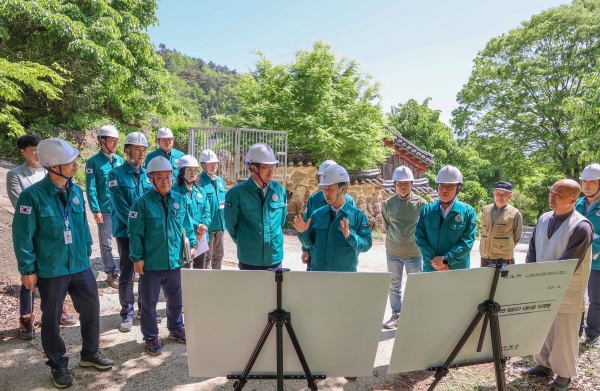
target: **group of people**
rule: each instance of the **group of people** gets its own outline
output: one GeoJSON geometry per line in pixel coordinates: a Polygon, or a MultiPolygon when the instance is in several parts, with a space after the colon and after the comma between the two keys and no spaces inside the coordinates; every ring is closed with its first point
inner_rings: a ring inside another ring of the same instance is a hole
{"type": "MultiPolygon", "coordinates": [[[[199,161],[173,148],[173,133],[164,127],[157,134],[158,149],[146,156],[148,143],[143,133],[133,132],[124,139],[125,160],[115,154],[119,136],[116,127],[108,125],[98,131],[101,150],[86,163],[86,190],[88,203],[98,226],[98,237],[108,284],[119,290],[122,320],[118,330],[126,333],[132,329],[134,315],[138,317],[148,353],[155,355],[162,353],[157,324],[163,319],[155,312],[161,287],[166,297],[168,338],[186,343],[182,312],[181,273],[188,241],[190,263],[187,267],[220,269],[223,257],[223,234],[226,229],[236,246],[239,270],[267,270],[283,266],[283,229],[287,216],[287,197],[285,187],[273,179],[278,160],[270,146],[259,142],[248,149],[245,162],[251,177],[228,190],[223,179],[217,175],[219,160],[213,150],[202,150],[199,161]],[[111,251],[111,238],[116,237],[120,259],[118,272],[111,251]],[[134,277],[139,274],[138,311],[134,311],[134,277]]],[[[114,364],[99,352],[99,304],[95,278],[90,270],[91,240],[82,190],[71,181],[76,172],[79,151],[60,139],[42,140],[30,135],[20,138],[18,146],[28,161],[10,173],[20,180],[7,180],[8,186],[23,185],[11,195],[15,209],[12,238],[23,282],[20,321],[22,338],[34,338],[32,303],[28,298],[37,286],[41,296],[42,322],[42,342],[56,387],[65,387],[73,383],[59,330],[65,312],[63,302],[68,292],[79,315],[83,342],[80,365],[106,369],[114,364]]],[[[579,262],[564,299],[541,352],[534,357],[537,365],[525,374],[555,377],[549,389],[566,390],[577,371],[578,336],[585,330],[587,345],[597,346],[600,333],[600,235],[600,165],[594,163],[584,169],[581,179],[585,196],[579,198],[581,188],[575,180],[561,180],[554,184],[549,196],[551,211],[541,216],[530,241],[527,263],[578,258],[579,262]],[[590,304],[587,320],[582,316],[588,279],[590,304]]],[[[456,199],[464,182],[458,167],[445,166],[436,174],[438,201],[429,203],[413,191],[414,176],[410,168],[402,165],[393,172],[395,195],[383,202],[382,215],[387,234],[385,243],[388,270],[392,275],[389,296],[392,315],[382,326],[396,329],[401,311],[403,273],[433,272],[468,268],[478,226],[476,209],[456,199]]],[[[292,220],[302,246],[302,261],[309,271],[357,272],[358,256],[372,247],[371,224],[348,193],[350,179],[347,170],[329,159],[321,164],[318,171],[319,191],[308,197],[305,212],[292,220]]],[[[493,264],[500,258],[507,264],[514,264],[514,250],[522,235],[522,214],[507,202],[512,198],[512,184],[498,181],[493,189],[494,203],[481,209],[481,267],[493,264]]]]}

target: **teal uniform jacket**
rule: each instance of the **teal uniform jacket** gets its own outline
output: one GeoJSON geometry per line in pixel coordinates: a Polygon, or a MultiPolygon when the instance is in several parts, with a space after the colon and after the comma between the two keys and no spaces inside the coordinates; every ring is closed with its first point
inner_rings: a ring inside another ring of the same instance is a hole
{"type": "MultiPolygon", "coordinates": [[[[328,205],[326,201],[322,189],[309,197],[306,204],[303,217],[305,223],[312,214],[312,213],[318,209],[328,205]]],[[[351,206],[355,206],[355,202],[353,198],[347,194],[345,194],[345,202],[350,204],[351,206]]],[[[308,248],[302,247],[302,251],[304,252],[308,251],[312,259],[312,255],[308,248]]]]}
{"type": "Polygon", "coordinates": [[[185,197],[173,191],[168,193],[167,216],[160,200],[160,195],[155,191],[149,191],[138,199],[134,204],[129,214],[128,232],[130,243],[130,258],[134,263],[144,259],[144,270],[170,270],[180,268],[184,264],[182,247],[183,239],[183,231],[185,228],[185,236],[189,239],[191,247],[197,247],[197,242],[190,210],[191,205],[185,197]]]}
{"type": "Polygon", "coordinates": [[[25,275],[34,270],[40,278],[52,278],[82,272],[90,268],[90,256],[92,252],[92,241],[85,209],[85,203],[82,189],[74,183],[69,192],[67,203],[71,207],[68,219],[72,240],[72,244],[65,244],[65,221],[57,203],[59,202],[65,213],[67,209],[63,205],[58,195],[59,191],[51,181],[48,176],[24,190],[19,197],[13,220],[12,229],[14,251],[18,262],[18,268],[21,275],[25,275]]]}
{"type": "MultiPolygon", "coordinates": [[[[594,235],[600,235],[600,202],[588,213],[587,213],[585,197],[583,197],[578,199],[575,205],[575,210],[585,217],[593,224],[594,230],[594,235]]],[[[600,253],[600,236],[594,238],[592,245],[592,253],[594,256],[600,253]]],[[[600,256],[596,257],[598,258],[592,260],[591,270],[600,270],[600,256]]]]}
{"type": "Polygon", "coordinates": [[[169,154],[167,154],[159,147],[158,149],[148,154],[145,161],[145,167],[147,167],[149,162],[154,158],[158,156],[162,156],[166,158],[171,164],[173,168],[173,178],[177,178],[179,172],[178,165],[179,159],[185,155],[184,153],[174,148],[173,148],[169,154]]]}
{"type": "Polygon", "coordinates": [[[310,249],[314,257],[311,261],[311,271],[356,272],[358,253],[368,251],[372,245],[371,229],[366,215],[360,210],[346,202],[335,218],[331,220],[335,212],[328,205],[318,209],[311,215],[310,226],[306,231],[298,235],[304,247],[310,249]],[[349,222],[350,234],[346,239],[339,224],[342,218],[347,218],[349,222]]]}
{"type": "Polygon", "coordinates": [[[98,153],[87,160],[85,169],[86,175],[86,192],[89,205],[92,213],[103,212],[112,212],[112,205],[108,188],[108,173],[114,168],[123,164],[123,160],[119,155],[113,154],[112,164],[106,154],[101,149],[98,153]]]}
{"type": "Polygon", "coordinates": [[[416,242],[423,256],[423,272],[435,271],[431,264],[431,260],[437,256],[442,256],[448,260],[449,270],[464,269],[470,268],[470,253],[475,240],[477,224],[476,213],[474,208],[456,199],[447,217],[444,220],[441,213],[440,200],[423,206],[421,210],[415,233],[416,242]]]}
{"type": "Polygon", "coordinates": [[[287,201],[285,187],[277,182],[271,181],[263,203],[258,192],[263,192],[251,178],[235,186],[227,192],[225,204],[225,224],[228,232],[237,246],[237,254],[239,262],[254,266],[269,266],[279,264],[283,259],[283,228],[287,214],[287,201]]]}
{"type": "Polygon", "coordinates": [[[216,175],[214,180],[204,172],[200,176],[200,185],[204,190],[208,198],[210,208],[211,222],[208,231],[208,233],[225,231],[224,209],[225,203],[225,196],[227,191],[225,181],[220,177],[216,175]]]}
{"type": "Polygon", "coordinates": [[[108,187],[113,207],[112,214],[112,233],[114,237],[127,238],[127,226],[129,213],[134,202],[145,193],[152,189],[152,185],[148,182],[148,178],[144,167],[142,167],[138,173],[131,164],[126,163],[110,171],[108,179],[108,187]]]}
{"type": "Polygon", "coordinates": [[[208,227],[211,221],[209,202],[205,191],[199,186],[192,185],[192,190],[190,191],[185,184],[182,185],[177,184],[173,185],[172,190],[184,196],[190,204],[190,210],[193,222],[194,233],[201,223],[208,227]]]}

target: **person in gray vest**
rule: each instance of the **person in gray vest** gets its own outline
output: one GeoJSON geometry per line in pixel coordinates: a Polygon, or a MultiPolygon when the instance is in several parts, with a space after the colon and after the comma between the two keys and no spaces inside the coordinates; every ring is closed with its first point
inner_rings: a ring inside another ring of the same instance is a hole
{"type": "Polygon", "coordinates": [[[495,264],[498,258],[502,258],[506,264],[514,264],[514,248],[521,238],[522,232],[522,216],[519,210],[507,203],[512,197],[512,184],[508,182],[500,181],[495,184],[493,194],[495,202],[482,208],[481,223],[482,228],[480,245],[481,263],[481,267],[487,267],[488,265],[495,264]]]}
{"type": "Polygon", "coordinates": [[[402,283],[404,267],[407,274],[423,272],[423,259],[415,240],[415,231],[421,208],[427,204],[426,200],[413,193],[412,188],[414,177],[412,171],[407,166],[400,166],[394,170],[393,177],[396,194],[382,203],[382,216],[384,225],[386,229],[386,250],[388,271],[392,273],[389,294],[389,298],[393,316],[383,325],[387,329],[397,328],[402,301],[402,283]]]}
{"type": "Polygon", "coordinates": [[[574,209],[581,190],[577,181],[566,179],[555,183],[550,190],[549,203],[552,211],[544,214],[539,218],[530,242],[526,260],[527,263],[574,259],[579,260],[556,316],[540,352],[534,355],[535,366],[523,372],[523,374],[535,376],[556,376],[549,386],[549,390],[567,390],[573,377],[578,374],[577,361],[579,352],[578,331],[584,306],[584,295],[590,273],[591,261],[591,248],[593,237],[593,227],[589,221],[574,209]]]}
{"type": "MultiPolygon", "coordinates": [[[[16,211],[17,202],[22,191],[46,177],[47,173],[46,169],[40,165],[37,153],[37,147],[41,140],[39,136],[31,134],[27,134],[20,137],[17,141],[17,146],[20,152],[25,158],[25,163],[9,171],[6,177],[6,186],[9,199],[13,207],[16,211]]],[[[36,334],[34,326],[33,296],[25,286],[21,283],[20,296],[20,315],[19,320],[20,330],[19,334],[22,339],[28,340],[34,338],[36,334]]],[[[73,315],[68,314],[64,305],[60,321],[61,325],[69,326],[76,324],[76,320],[73,315]]]]}

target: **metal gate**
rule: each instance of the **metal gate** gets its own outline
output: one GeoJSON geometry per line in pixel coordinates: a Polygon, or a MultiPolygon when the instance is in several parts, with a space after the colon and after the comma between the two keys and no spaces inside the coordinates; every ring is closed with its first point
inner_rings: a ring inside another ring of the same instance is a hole
{"type": "Polygon", "coordinates": [[[287,172],[287,158],[288,136],[286,131],[261,130],[242,128],[202,127],[198,128],[189,128],[189,134],[188,153],[198,159],[201,152],[206,149],[212,149],[217,155],[220,162],[217,174],[226,180],[233,181],[240,181],[248,179],[251,175],[250,171],[246,168],[245,161],[248,149],[255,143],[265,143],[272,148],[279,162],[274,174],[274,179],[278,181],[285,181],[287,172]]]}

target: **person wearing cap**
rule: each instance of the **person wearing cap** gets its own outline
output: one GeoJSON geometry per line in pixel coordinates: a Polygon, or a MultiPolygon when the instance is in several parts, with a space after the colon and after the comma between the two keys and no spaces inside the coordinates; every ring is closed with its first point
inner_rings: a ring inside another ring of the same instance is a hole
{"type": "Polygon", "coordinates": [[[397,328],[402,301],[402,285],[404,268],[407,274],[423,272],[423,259],[415,240],[415,231],[420,211],[428,202],[413,192],[414,175],[409,167],[399,166],[394,171],[392,177],[396,194],[382,203],[382,217],[384,226],[386,230],[386,240],[385,244],[388,272],[392,272],[389,294],[390,305],[392,310],[392,317],[383,325],[387,329],[397,328]]]}
{"type": "MultiPolygon", "coordinates": [[[[304,212],[303,219],[306,222],[313,212],[320,208],[328,205],[325,199],[322,189],[308,197],[304,212]]],[[[310,261],[312,257],[310,249],[302,247],[302,254],[301,259],[303,263],[307,265],[307,271],[311,271],[311,266],[310,261]]],[[[325,160],[320,166],[318,171],[317,178],[320,182],[325,169],[329,166],[337,164],[334,160],[325,160]]],[[[355,200],[349,195],[345,193],[344,198],[351,206],[355,206],[355,200]]]]}
{"type": "Polygon", "coordinates": [[[500,181],[495,184],[493,193],[494,199],[494,203],[483,207],[481,215],[481,226],[482,228],[480,246],[481,262],[481,267],[486,267],[495,264],[497,259],[503,259],[503,263],[510,264],[514,264],[514,249],[521,239],[522,231],[522,215],[518,209],[508,204],[509,201],[512,197],[512,184],[508,182],[500,181]]]}
{"type": "Polygon", "coordinates": [[[593,227],[589,220],[575,210],[575,205],[581,191],[580,185],[575,180],[565,179],[554,183],[549,193],[549,204],[551,211],[540,216],[531,238],[526,258],[527,263],[577,259],[579,261],[572,276],[549,331],[539,353],[533,356],[536,365],[522,373],[529,376],[551,377],[555,374],[554,380],[549,386],[549,390],[567,390],[572,380],[578,373],[577,366],[579,351],[578,331],[584,306],[584,296],[590,273],[593,233],[593,227]]]}
{"type": "MultiPolygon", "coordinates": [[[[124,142],[124,152],[126,156],[126,162],[110,171],[108,175],[108,188],[112,204],[112,233],[116,240],[120,259],[119,266],[120,272],[118,288],[121,308],[120,314],[122,319],[119,329],[122,333],[130,331],[133,325],[134,307],[134,265],[130,258],[130,244],[127,232],[129,213],[134,202],[152,188],[143,165],[148,144],[145,136],[139,132],[132,132],[127,135],[124,142]]],[[[138,294],[138,310],[141,311],[141,299],[138,294]]],[[[163,319],[158,316],[157,321],[163,319]]],[[[141,316],[139,311],[137,316],[141,316]]]]}
{"type": "MultiPolygon", "coordinates": [[[[47,170],[40,165],[37,153],[37,147],[41,139],[38,135],[27,134],[20,137],[17,141],[17,146],[20,152],[25,158],[25,163],[7,172],[6,181],[7,193],[13,207],[16,209],[18,199],[23,190],[43,179],[47,174],[47,170]]],[[[34,326],[35,317],[33,312],[34,300],[34,295],[21,283],[20,293],[19,318],[19,334],[22,339],[27,340],[34,338],[36,334],[34,326]]],[[[60,322],[63,325],[68,326],[76,324],[76,319],[68,313],[64,304],[60,322]]]]}
{"type": "Polygon", "coordinates": [[[37,284],[41,298],[42,322],[41,331],[42,347],[47,358],[46,364],[51,367],[51,376],[56,387],[61,388],[71,385],[74,381],[67,368],[69,360],[64,342],[60,334],[60,321],[64,300],[68,292],[79,315],[82,344],[80,355],[80,366],[107,369],[113,366],[114,362],[104,357],[99,350],[100,328],[99,316],[100,306],[96,281],[91,268],[92,239],[88,224],[83,193],[80,187],[71,182],[78,169],[77,158],[80,152],[59,138],[51,138],[40,142],[38,146],[39,163],[48,170],[48,175],[22,192],[18,200],[12,226],[13,244],[22,281],[26,288],[33,292],[37,284]]]}
{"type": "Polygon", "coordinates": [[[590,275],[588,285],[588,290],[589,304],[585,326],[583,317],[581,322],[580,335],[585,328],[585,345],[592,347],[600,347],[599,339],[600,333],[600,224],[600,164],[594,163],[585,167],[580,178],[584,195],[585,196],[578,199],[575,205],[575,210],[585,217],[592,223],[594,230],[592,249],[592,259],[590,275]]]}
{"type": "Polygon", "coordinates": [[[246,158],[246,165],[252,176],[247,180],[235,186],[226,193],[224,215],[226,228],[230,236],[237,246],[238,266],[240,270],[266,270],[270,268],[280,268],[283,258],[283,228],[287,214],[287,202],[286,191],[283,185],[273,181],[273,175],[278,162],[272,149],[264,143],[256,143],[249,148],[246,158]]]}
{"type": "Polygon", "coordinates": [[[436,178],[438,196],[439,200],[426,205],[421,209],[415,233],[415,239],[423,257],[423,272],[463,269],[470,268],[470,252],[475,241],[477,222],[475,209],[469,205],[456,199],[462,187],[463,179],[460,170],[453,166],[449,165],[440,169],[436,178]]]}
{"type": "Polygon", "coordinates": [[[184,153],[174,148],[173,149],[174,141],[173,132],[168,128],[164,127],[159,129],[156,137],[159,148],[148,154],[145,161],[146,167],[150,161],[157,156],[161,156],[167,159],[171,163],[173,170],[173,174],[175,178],[178,176],[178,163],[180,158],[184,156],[184,153]]]}
{"type": "Polygon", "coordinates": [[[140,324],[147,352],[154,356],[162,353],[162,347],[158,335],[158,327],[156,323],[156,307],[162,287],[166,303],[167,325],[169,332],[168,338],[186,343],[186,337],[182,314],[181,266],[184,264],[182,243],[184,235],[190,241],[191,255],[193,259],[197,242],[191,212],[191,203],[182,195],[172,190],[172,163],[161,155],[148,162],[147,170],[153,189],[139,197],[134,203],[129,213],[128,234],[130,242],[130,258],[134,263],[136,272],[140,274],[140,292],[142,307],[140,324]]]}
{"type": "Polygon", "coordinates": [[[108,186],[108,174],[114,168],[123,164],[123,160],[120,156],[115,154],[118,143],[119,135],[115,126],[111,125],[104,125],[98,131],[98,140],[101,148],[99,152],[87,160],[85,169],[86,177],[86,193],[88,202],[98,228],[98,236],[100,247],[101,255],[104,265],[104,270],[107,276],[105,281],[113,288],[118,288],[118,273],[112,253],[112,220],[111,216],[112,210],[112,204],[109,193],[108,186]]]}
{"type": "MultiPolygon", "coordinates": [[[[190,210],[195,234],[198,242],[206,241],[208,235],[206,234],[210,223],[210,210],[207,195],[203,188],[195,184],[198,178],[198,162],[192,155],[184,155],[178,162],[179,173],[173,186],[172,190],[184,196],[190,205],[190,210]]],[[[193,269],[206,269],[206,251],[203,252],[197,251],[193,260],[193,269]]],[[[190,265],[185,266],[190,268],[190,265]]]]}
{"type": "Polygon", "coordinates": [[[311,249],[314,257],[311,261],[311,271],[356,272],[359,252],[366,252],[372,247],[371,229],[366,215],[360,210],[346,202],[345,194],[350,181],[347,171],[341,166],[336,164],[327,166],[322,175],[320,183],[327,205],[314,211],[306,222],[299,214],[294,217],[294,226],[298,233],[298,237],[305,248],[311,249]]]}
{"type": "Polygon", "coordinates": [[[200,155],[200,161],[203,171],[199,179],[199,184],[204,190],[208,199],[208,203],[210,211],[210,224],[208,227],[208,249],[206,256],[205,268],[217,269],[221,269],[224,252],[223,236],[225,229],[224,211],[225,203],[225,196],[227,191],[225,182],[220,176],[216,175],[219,168],[219,161],[217,156],[213,150],[203,150],[200,155]]]}

